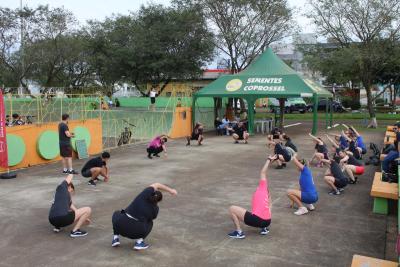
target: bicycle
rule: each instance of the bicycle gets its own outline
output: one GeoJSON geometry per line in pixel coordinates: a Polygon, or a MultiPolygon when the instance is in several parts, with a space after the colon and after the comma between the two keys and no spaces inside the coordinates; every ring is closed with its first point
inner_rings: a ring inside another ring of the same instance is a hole
{"type": "Polygon", "coordinates": [[[132,124],[125,120],[122,121],[130,126],[127,125],[121,133],[118,142],[118,146],[129,144],[131,140],[132,134],[131,128],[130,127],[128,126],[136,127],[134,124],[132,124]]]}

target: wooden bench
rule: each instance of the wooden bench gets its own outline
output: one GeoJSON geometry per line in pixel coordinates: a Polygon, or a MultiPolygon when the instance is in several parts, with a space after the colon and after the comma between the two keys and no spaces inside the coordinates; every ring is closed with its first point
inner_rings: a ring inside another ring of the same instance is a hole
{"type": "Polygon", "coordinates": [[[379,259],[369,257],[358,255],[354,254],[356,255],[353,255],[353,259],[352,262],[351,267],[397,267],[399,263],[390,261],[379,259]]]}
{"type": "Polygon", "coordinates": [[[374,197],[373,212],[379,214],[388,214],[388,199],[398,200],[399,197],[398,192],[398,184],[396,183],[383,182],[382,179],[382,173],[380,172],[376,172],[374,178],[374,180],[372,186],[370,196],[374,197]]]}

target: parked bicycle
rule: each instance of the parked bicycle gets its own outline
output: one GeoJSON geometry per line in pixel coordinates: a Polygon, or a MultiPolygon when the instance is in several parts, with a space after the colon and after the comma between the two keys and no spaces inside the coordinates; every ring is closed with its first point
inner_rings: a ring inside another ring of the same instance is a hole
{"type": "Polygon", "coordinates": [[[128,126],[137,127],[133,124],[132,124],[125,120],[122,121],[126,124],[128,124],[127,125],[121,133],[118,142],[118,146],[129,144],[131,140],[132,136],[132,131],[130,127],[128,126]]]}

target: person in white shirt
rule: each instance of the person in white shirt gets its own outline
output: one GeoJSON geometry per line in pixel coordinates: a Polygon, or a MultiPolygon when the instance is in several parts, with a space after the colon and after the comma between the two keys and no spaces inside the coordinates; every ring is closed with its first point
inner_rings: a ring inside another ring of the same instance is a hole
{"type": "Polygon", "coordinates": [[[155,109],[155,104],[156,100],[157,92],[154,87],[153,87],[149,93],[149,95],[151,102],[150,106],[154,112],[155,109]]]}

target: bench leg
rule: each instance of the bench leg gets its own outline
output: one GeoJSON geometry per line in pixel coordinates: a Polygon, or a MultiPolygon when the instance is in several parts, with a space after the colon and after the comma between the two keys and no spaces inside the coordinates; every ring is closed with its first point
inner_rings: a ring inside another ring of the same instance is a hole
{"type": "Polygon", "coordinates": [[[388,215],[388,200],[384,198],[376,197],[374,199],[373,209],[373,213],[380,214],[388,215]]]}

